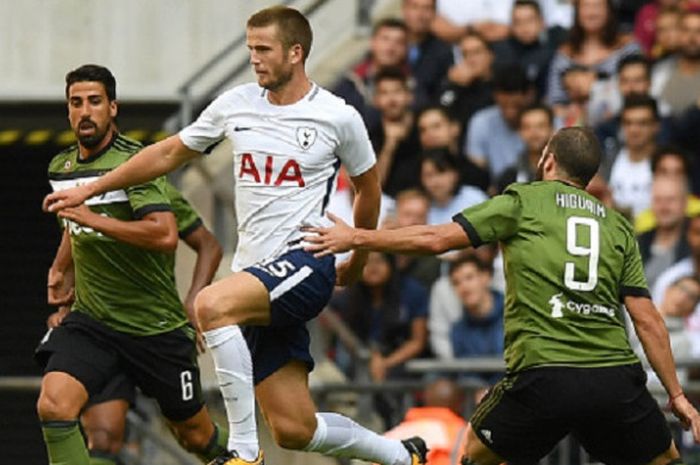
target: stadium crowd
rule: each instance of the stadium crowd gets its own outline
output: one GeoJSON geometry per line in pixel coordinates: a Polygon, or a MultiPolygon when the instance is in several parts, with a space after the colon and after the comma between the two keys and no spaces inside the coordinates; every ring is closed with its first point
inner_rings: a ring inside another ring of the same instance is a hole
{"type": "MultiPolygon", "coordinates": [[[[464,8],[461,0],[402,0],[401,18],[383,18],[374,26],[365,58],[346,72],[332,90],[361,112],[375,150],[383,191],[382,228],[449,222],[454,214],[501,192],[512,182],[534,181],[542,149],[556,129],[571,126],[589,126],[595,130],[606,155],[600,170],[587,189],[606,205],[623,213],[635,227],[653,300],[668,322],[676,357],[700,357],[700,131],[700,1],[654,0],[631,12],[623,0],[509,0],[473,1],[480,7],[464,8]]],[[[503,351],[503,263],[497,247],[485,246],[475,250],[434,257],[393,256],[373,252],[359,284],[337,292],[330,305],[372,350],[370,369],[372,380],[401,379],[409,375],[402,368],[409,359],[421,357],[451,358],[501,355],[503,351]]],[[[351,223],[351,190],[342,177],[331,210],[351,223]]],[[[339,344],[332,351],[339,366],[350,374],[351,362],[339,344]]],[[[488,384],[494,380],[485,374],[479,378],[488,384]]]]}

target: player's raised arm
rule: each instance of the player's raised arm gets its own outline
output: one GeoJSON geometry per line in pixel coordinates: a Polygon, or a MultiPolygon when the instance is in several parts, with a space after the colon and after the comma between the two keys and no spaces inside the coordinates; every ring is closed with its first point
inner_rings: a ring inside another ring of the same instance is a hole
{"type": "Polygon", "coordinates": [[[471,243],[463,228],[457,222],[437,225],[420,225],[396,229],[372,230],[353,228],[334,215],[329,214],[329,218],[336,224],[331,228],[307,227],[303,229],[311,234],[304,239],[311,244],[305,250],[315,252],[317,256],[322,256],[332,253],[341,253],[350,250],[371,250],[407,254],[430,255],[440,254],[452,249],[467,248],[471,243]]]}
{"type": "Polygon", "coordinates": [[[78,206],[90,197],[129,186],[141,184],[172,171],[186,162],[196,157],[200,153],[190,149],[182,142],[179,135],[174,135],[155,144],[146,147],[128,161],[91,183],[49,194],[43,201],[44,211],[57,212],[65,208],[78,206]]]}
{"type": "MultiPolygon", "coordinates": [[[[354,224],[362,228],[371,229],[375,229],[377,225],[381,199],[381,191],[378,172],[376,165],[363,174],[356,176],[350,178],[355,192],[353,207],[353,216],[354,224]]],[[[354,281],[359,278],[367,258],[367,253],[363,251],[355,251],[348,260],[338,265],[337,270],[337,285],[346,285],[354,281]]]]}

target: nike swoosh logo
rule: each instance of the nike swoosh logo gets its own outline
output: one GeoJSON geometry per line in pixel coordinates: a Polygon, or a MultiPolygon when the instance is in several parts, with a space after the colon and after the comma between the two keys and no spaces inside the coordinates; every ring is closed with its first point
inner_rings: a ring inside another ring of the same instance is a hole
{"type": "Polygon", "coordinates": [[[254,128],[250,127],[243,127],[235,126],[234,129],[235,132],[244,131],[252,130],[254,128]]]}

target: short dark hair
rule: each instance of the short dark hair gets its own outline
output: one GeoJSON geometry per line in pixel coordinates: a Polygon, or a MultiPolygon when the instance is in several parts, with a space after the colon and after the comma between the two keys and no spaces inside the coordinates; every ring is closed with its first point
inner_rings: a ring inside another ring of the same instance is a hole
{"type": "Polygon", "coordinates": [[[486,38],[483,34],[476,30],[470,29],[459,39],[458,44],[461,44],[465,39],[470,38],[474,38],[481,42],[487,50],[488,52],[493,53],[493,48],[490,42],[486,38]]]}
{"type": "Polygon", "coordinates": [[[547,105],[538,101],[537,103],[531,104],[524,108],[520,113],[518,119],[518,125],[520,126],[522,119],[525,114],[532,112],[539,111],[543,112],[547,115],[550,126],[554,126],[554,114],[552,109],[547,105]]]}
{"type": "Polygon", "coordinates": [[[690,175],[691,165],[690,158],[686,152],[679,147],[668,145],[658,147],[653,154],[651,160],[651,165],[652,173],[656,173],[658,166],[663,159],[669,157],[674,157],[680,159],[686,176],[690,175]]]}
{"type": "Polygon", "coordinates": [[[533,8],[540,17],[542,17],[542,10],[540,5],[538,1],[534,0],[516,0],[513,5],[513,10],[517,7],[528,7],[533,8]]]}
{"type": "Polygon", "coordinates": [[[493,91],[497,92],[513,94],[517,93],[522,94],[526,93],[531,87],[531,83],[522,67],[517,64],[509,64],[502,66],[496,67],[493,80],[493,91]]]}
{"type": "Polygon", "coordinates": [[[491,265],[487,263],[480,259],[477,255],[473,254],[469,254],[465,255],[462,255],[458,258],[450,263],[448,271],[449,277],[460,268],[465,265],[471,264],[475,266],[479,271],[484,272],[492,273],[492,269],[491,265]]]}
{"type": "Polygon", "coordinates": [[[405,88],[409,88],[408,82],[408,78],[405,71],[401,68],[396,66],[388,66],[379,69],[374,77],[374,83],[375,87],[381,82],[386,80],[391,81],[396,81],[400,82],[405,88]]]}
{"type": "Polygon", "coordinates": [[[653,117],[655,121],[660,121],[660,116],[656,100],[652,97],[647,95],[642,95],[634,94],[629,96],[625,99],[621,113],[621,115],[624,115],[624,112],[630,109],[645,108],[651,112],[653,117]]]}
{"type": "Polygon", "coordinates": [[[388,18],[384,18],[376,22],[373,27],[372,32],[372,36],[376,35],[380,29],[385,28],[400,29],[406,33],[408,33],[408,29],[404,21],[398,18],[390,17],[388,18]]]}
{"type": "Polygon", "coordinates": [[[68,98],[70,86],[77,82],[100,82],[104,87],[109,101],[116,101],[116,79],[108,68],[99,65],[91,64],[85,64],[67,73],[65,77],[66,86],[65,89],[66,98],[68,98]]]}
{"type": "Polygon", "coordinates": [[[303,61],[305,62],[310,53],[313,39],[313,34],[309,23],[306,17],[296,9],[284,6],[272,6],[258,11],[249,17],[246,26],[248,28],[258,28],[272,25],[276,25],[280,41],[287,50],[297,44],[301,46],[303,53],[303,61]]]}
{"type": "Polygon", "coordinates": [[[447,148],[436,148],[423,151],[421,155],[421,162],[431,161],[434,164],[439,172],[444,172],[450,170],[455,171],[459,173],[460,169],[458,158],[451,154],[447,148]]]}
{"type": "Polygon", "coordinates": [[[619,75],[625,67],[636,65],[640,65],[644,67],[647,79],[651,79],[651,63],[647,58],[640,54],[633,54],[622,58],[618,64],[617,69],[617,74],[619,75]]]}
{"type": "Polygon", "coordinates": [[[446,119],[453,122],[454,118],[444,106],[435,104],[431,104],[420,109],[417,114],[416,121],[419,121],[423,115],[429,112],[434,111],[442,115],[446,119]]]}
{"type": "Polygon", "coordinates": [[[569,127],[558,130],[549,141],[547,151],[554,155],[558,166],[568,178],[585,187],[598,171],[602,156],[602,151],[597,137],[590,128],[576,127],[569,127]]]}

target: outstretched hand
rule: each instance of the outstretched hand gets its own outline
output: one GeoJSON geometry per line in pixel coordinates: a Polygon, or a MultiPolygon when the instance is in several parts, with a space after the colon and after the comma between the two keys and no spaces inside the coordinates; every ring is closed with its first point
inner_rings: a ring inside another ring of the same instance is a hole
{"type": "Polygon", "coordinates": [[[351,227],[341,219],[329,212],[326,216],[335,224],[331,227],[320,227],[304,226],[300,229],[307,234],[303,240],[309,244],[305,248],[306,251],[313,252],[315,257],[322,257],[327,255],[346,252],[352,249],[353,239],[355,233],[355,229],[351,227]]]}
{"type": "Polygon", "coordinates": [[[674,398],[670,403],[670,405],[672,412],[679,420],[684,429],[691,431],[695,442],[700,444],[700,414],[685,396],[686,395],[681,395],[674,398]]]}
{"type": "Polygon", "coordinates": [[[58,212],[66,208],[79,206],[90,197],[89,189],[84,185],[51,193],[44,198],[42,205],[43,210],[47,212],[58,212]]]}

